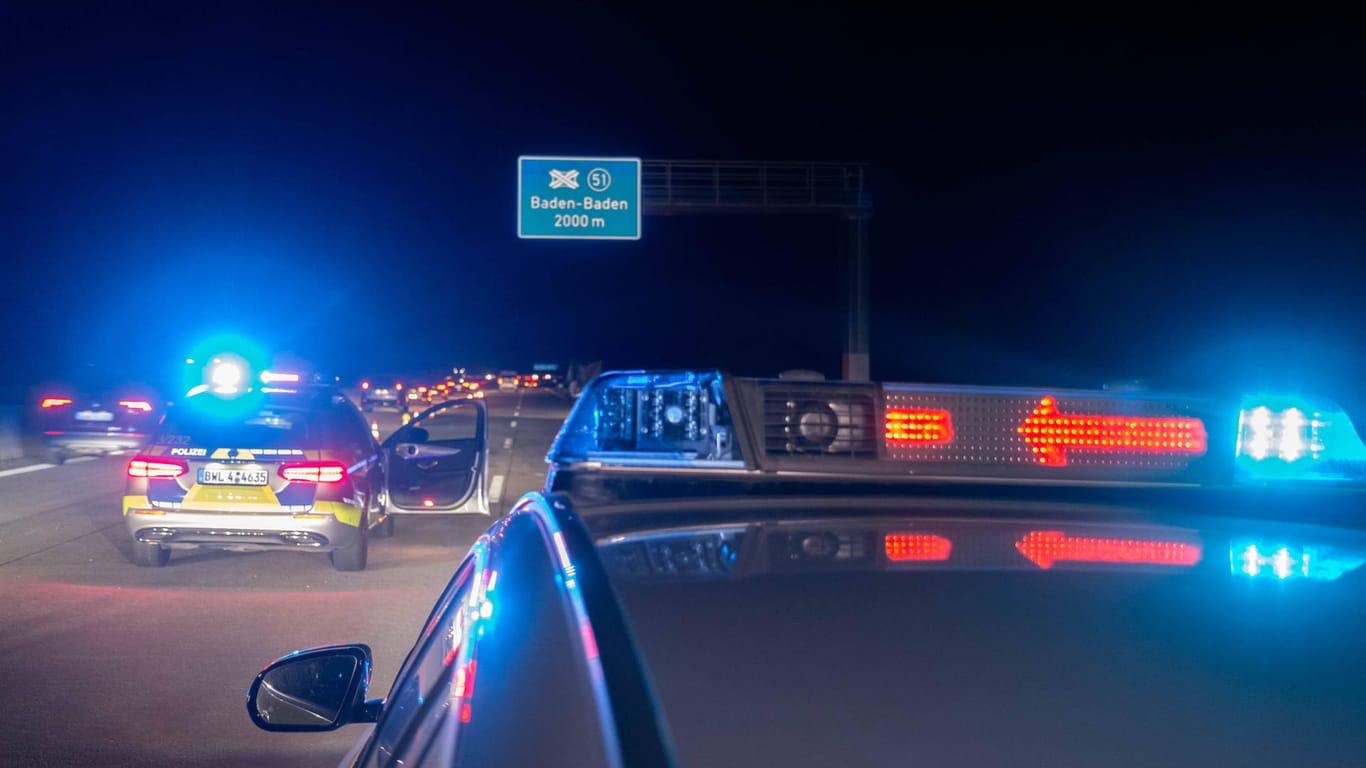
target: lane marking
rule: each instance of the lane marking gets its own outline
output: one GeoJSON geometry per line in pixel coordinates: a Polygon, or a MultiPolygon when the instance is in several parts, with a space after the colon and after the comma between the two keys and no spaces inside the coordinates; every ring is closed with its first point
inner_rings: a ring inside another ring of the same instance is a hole
{"type": "Polygon", "coordinates": [[[520,417],[520,410],[518,410],[520,409],[514,410],[514,417],[520,417]]]}
{"type": "Polygon", "coordinates": [[[517,421],[513,419],[510,423],[510,428],[515,429],[517,426],[517,421]]]}
{"type": "MultiPolygon", "coordinates": [[[[48,463],[38,463],[36,464],[0,471],[0,478],[42,470],[55,468],[60,465],[48,463]]],[[[81,456],[68,459],[63,463],[68,464],[73,464],[94,461],[99,457],[93,456],[81,456]]]]}
{"type": "Polygon", "coordinates": [[[511,450],[513,443],[513,439],[510,437],[504,439],[503,448],[505,450],[511,450]]]}
{"type": "Polygon", "coordinates": [[[0,471],[0,477],[4,477],[53,468],[57,466],[49,463],[41,463],[37,464],[0,471]]]}
{"type": "Polygon", "coordinates": [[[489,495],[489,503],[495,504],[501,501],[505,479],[504,475],[499,474],[493,477],[490,484],[489,495]]]}

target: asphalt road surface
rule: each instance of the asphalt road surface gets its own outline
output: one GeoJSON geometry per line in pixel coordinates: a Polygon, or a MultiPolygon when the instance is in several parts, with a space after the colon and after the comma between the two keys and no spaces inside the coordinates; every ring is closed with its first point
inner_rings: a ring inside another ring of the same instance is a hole
{"type": "MultiPolygon", "coordinates": [[[[294,649],[332,643],[365,642],[375,651],[371,697],[384,696],[431,608],[463,555],[491,520],[472,516],[401,517],[393,539],[371,541],[368,569],[354,573],[335,572],[324,553],[176,551],[165,569],[132,566],[119,508],[127,457],[109,457],[51,467],[0,470],[0,652],[7,687],[0,699],[0,764],[9,768],[33,766],[334,766],[363,732],[361,725],[321,734],[272,734],[254,728],[245,713],[245,690],[262,665],[294,649]]],[[[491,500],[496,516],[544,481],[546,451],[571,402],[552,390],[489,394],[491,500]]],[[[366,414],[386,433],[398,425],[396,413],[366,414]]]]}

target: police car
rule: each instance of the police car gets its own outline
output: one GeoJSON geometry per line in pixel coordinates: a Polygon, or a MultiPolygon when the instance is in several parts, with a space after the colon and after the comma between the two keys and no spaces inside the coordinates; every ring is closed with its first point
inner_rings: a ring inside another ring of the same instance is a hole
{"type": "Polygon", "coordinates": [[[131,560],[139,566],[167,566],[172,550],[206,548],[246,551],[280,548],[328,553],[336,570],[352,571],[366,568],[369,538],[391,536],[396,514],[490,514],[484,485],[487,472],[486,412],[482,403],[464,401],[430,408],[392,434],[381,446],[356,408],[337,388],[309,383],[301,374],[264,371],[251,387],[239,361],[223,357],[207,375],[208,380],[167,412],[153,441],[128,462],[122,513],[131,542],[131,560]]]}
{"type": "Polygon", "coordinates": [[[384,699],[370,697],[371,650],[361,643],[294,652],[267,667],[248,688],[247,710],[258,727],[278,731],[328,730],[350,723],[371,723],[344,765],[805,766],[858,765],[1356,765],[1366,753],[1366,530],[1366,449],[1346,413],[1329,401],[1272,395],[1225,401],[1129,391],[1073,391],[739,379],[715,372],[631,373],[597,377],[577,403],[552,446],[545,490],[525,496],[477,542],[455,572],[384,699]]]}

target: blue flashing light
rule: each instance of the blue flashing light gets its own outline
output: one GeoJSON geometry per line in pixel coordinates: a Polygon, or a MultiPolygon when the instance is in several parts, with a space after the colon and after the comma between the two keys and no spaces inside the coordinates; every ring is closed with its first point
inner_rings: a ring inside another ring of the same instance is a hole
{"type": "Polygon", "coordinates": [[[213,359],[209,368],[209,378],[215,392],[222,394],[229,394],[237,392],[243,381],[244,377],[243,365],[238,361],[225,356],[221,358],[217,357],[213,359]]]}
{"type": "Polygon", "coordinates": [[[221,333],[202,339],[186,356],[186,364],[183,369],[184,383],[183,390],[189,390],[201,384],[214,385],[212,378],[215,358],[221,361],[227,359],[235,360],[241,367],[242,377],[238,387],[249,386],[248,372],[260,371],[268,367],[269,359],[264,349],[248,337],[232,333],[221,333]]]}
{"type": "Polygon", "coordinates": [[[1357,551],[1345,551],[1341,548],[1245,540],[1231,542],[1229,554],[1231,574],[1253,578],[1284,581],[1304,579],[1331,581],[1366,564],[1366,556],[1357,551]]]}
{"type": "Polygon", "coordinates": [[[734,444],[732,423],[719,371],[691,371],[656,373],[633,371],[605,373],[594,379],[583,392],[552,446],[546,461],[557,465],[588,461],[625,466],[743,468],[739,447],[734,444]]]}
{"type": "Polygon", "coordinates": [[[1366,482],[1366,447],[1346,413],[1336,404],[1326,401],[1284,396],[1245,397],[1240,412],[1235,461],[1237,477],[1243,483],[1296,482],[1366,482]]]}

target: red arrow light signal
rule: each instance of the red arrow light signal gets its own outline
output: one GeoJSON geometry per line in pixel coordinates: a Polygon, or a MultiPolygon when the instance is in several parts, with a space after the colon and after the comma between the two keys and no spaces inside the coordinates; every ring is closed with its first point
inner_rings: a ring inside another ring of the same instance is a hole
{"type": "Polygon", "coordinates": [[[1201,548],[1198,544],[1176,541],[1137,539],[1074,537],[1059,531],[1032,531],[1014,545],[1018,551],[1041,568],[1049,569],[1057,562],[1078,562],[1193,566],[1201,560],[1201,548]]]}
{"type": "Polygon", "coordinates": [[[1091,414],[1064,414],[1059,411],[1055,398],[1047,395],[1017,429],[1042,464],[1049,466],[1067,466],[1069,453],[1147,454],[1199,456],[1206,452],[1207,436],[1203,422],[1199,419],[1174,417],[1144,417],[1091,414]]]}

